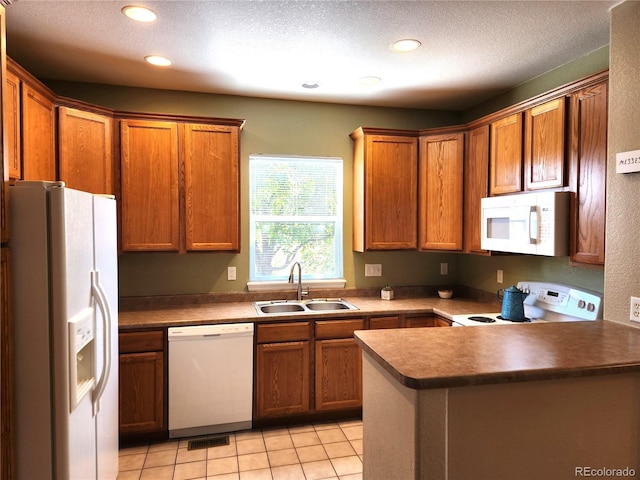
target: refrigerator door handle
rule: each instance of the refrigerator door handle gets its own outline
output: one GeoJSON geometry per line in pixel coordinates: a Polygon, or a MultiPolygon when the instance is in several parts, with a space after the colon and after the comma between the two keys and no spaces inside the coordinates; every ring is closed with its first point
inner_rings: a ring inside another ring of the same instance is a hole
{"type": "Polygon", "coordinates": [[[100,409],[100,401],[106,386],[111,368],[111,351],[110,347],[111,341],[111,327],[112,319],[106,295],[100,283],[99,271],[91,271],[91,282],[92,294],[95,299],[104,321],[102,338],[103,342],[103,355],[102,370],[99,379],[93,392],[93,415],[97,415],[100,409]]]}

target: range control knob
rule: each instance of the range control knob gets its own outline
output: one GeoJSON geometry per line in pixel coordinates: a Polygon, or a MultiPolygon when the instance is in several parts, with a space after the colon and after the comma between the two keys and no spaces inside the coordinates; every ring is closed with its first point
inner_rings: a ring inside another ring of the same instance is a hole
{"type": "Polygon", "coordinates": [[[590,312],[596,311],[595,310],[595,305],[593,303],[589,303],[587,306],[587,310],[590,312]]]}
{"type": "Polygon", "coordinates": [[[585,308],[586,302],[583,300],[579,300],[577,306],[581,309],[585,308]]]}

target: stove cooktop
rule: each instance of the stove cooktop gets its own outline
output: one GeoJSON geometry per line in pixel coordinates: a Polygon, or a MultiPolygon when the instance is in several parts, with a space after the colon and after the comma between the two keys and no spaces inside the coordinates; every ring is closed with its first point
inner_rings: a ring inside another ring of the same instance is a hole
{"type": "Polygon", "coordinates": [[[524,301],[524,315],[529,318],[524,321],[516,322],[503,319],[499,313],[473,313],[454,315],[452,319],[454,326],[478,326],[526,324],[541,322],[591,321],[602,318],[602,295],[595,292],[571,286],[546,282],[526,281],[520,281],[516,287],[529,294],[524,301]]]}
{"type": "Polygon", "coordinates": [[[470,314],[454,315],[452,319],[454,326],[473,326],[519,324],[528,324],[541,321],[541,320],[527,318],[522,321],[513,321],[504,319],[499,313],[483,313],[481,314],[470,314]]]}

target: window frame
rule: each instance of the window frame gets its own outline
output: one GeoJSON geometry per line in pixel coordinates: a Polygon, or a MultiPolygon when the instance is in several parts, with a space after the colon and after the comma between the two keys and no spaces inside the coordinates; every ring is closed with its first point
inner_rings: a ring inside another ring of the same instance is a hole
{"type": "Polygon", "coordinates": [[[256,219],[266,221],[281,219],[285,222],[294,222],[301,219],[306,223],[326,223],[329,219],[335,226],[333,248],[335,267],[335,271],[326,276],[310,275],[304,268],[304,260],[295,259],[291,262],[300,261],[303,272],[303,279],[305,286],[313,286],[323,288],[344,288],[346,282],[343,278],[344,268],[344,159],[340,157],[283,155],[249,154],[249,279],[248,286],[250,291],[274,289],[288,289],[296,287],[288,283],[288,273],[275,276],[258,276],[256,269],[256,253],[255,249],[256,219]],[[304,161],[316,161],[331,162],[339,165],[335,168],[336,180],[336,216],[318,215],[290,216],[266,215],[253,215],[253,169],[254,162],[262,160],[283,161],[287,162],[304,161]]]}

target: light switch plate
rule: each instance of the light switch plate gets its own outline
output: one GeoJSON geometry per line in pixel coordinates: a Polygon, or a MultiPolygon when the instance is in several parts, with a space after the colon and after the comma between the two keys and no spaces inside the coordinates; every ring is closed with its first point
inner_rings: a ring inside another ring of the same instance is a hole
{"type": "Polygon", "coordinates": [[[234,266],[229,266],[227,269],[227,279],[228,281],[232,281],[236,280],[236,267],[234,266]]]}
{"type": "Polygon", "coordinates": [[[382,265],[380,264],[365,264],[365,277],[382,276],[382,265]]]}

